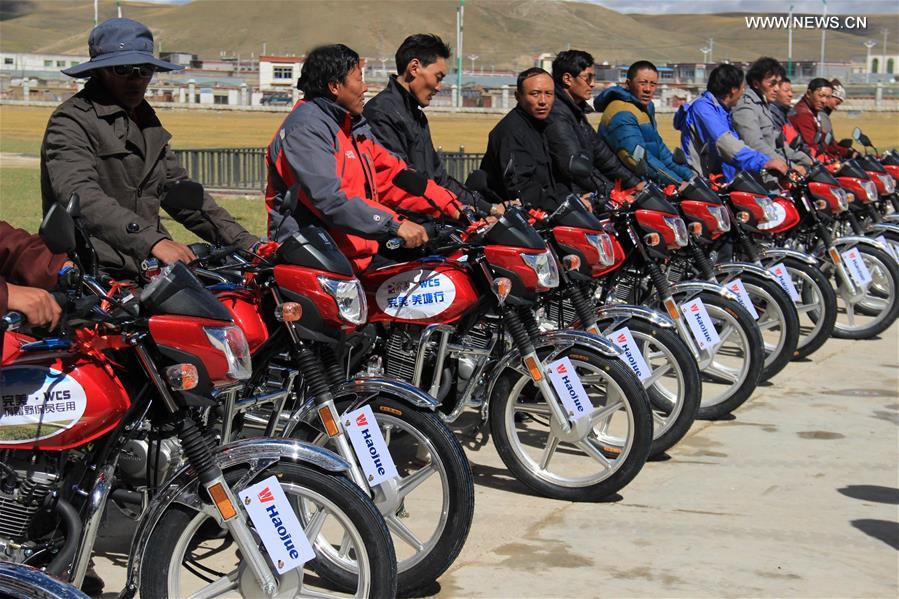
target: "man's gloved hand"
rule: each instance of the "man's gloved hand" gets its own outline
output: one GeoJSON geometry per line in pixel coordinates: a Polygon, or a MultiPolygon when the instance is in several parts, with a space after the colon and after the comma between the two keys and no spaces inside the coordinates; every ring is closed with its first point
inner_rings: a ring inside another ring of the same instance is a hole
{"type": "Polygon", "coordinates": [[[52,330],[57,326],[62,311],[58,303],[48,291],[41,289],[7,284],[8,292],[8,310],[22,312],[30,326],[44,326],[52,330]]]}
{"type": "Polygon", "coordinates": [[[156,243],[151,250],[151,255],[165,264],[172,264],[179,261],[186,263],[196,260],[196,256],[192,250],[187,246],[167,239],[163,239],[156,243]]]}
{"type": "Polygon", "coordinates": [[[403,239],[403,245],[407,248],[415,248],[424,245],[428,240],[427,232],[424,227],[410,220],[403,220],[397,231],[397,236],[403,239]]]}

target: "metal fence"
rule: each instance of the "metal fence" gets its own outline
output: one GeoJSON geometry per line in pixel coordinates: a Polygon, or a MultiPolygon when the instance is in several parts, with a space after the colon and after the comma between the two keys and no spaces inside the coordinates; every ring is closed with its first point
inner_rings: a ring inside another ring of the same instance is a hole
{"type": "MultiPolygon", "coordinates": [[[[173,150],[179,162],[188,172],[191,179],[199,182],[209,189],[216,190],[259,192],[264,190],[266,179],[265,148],[216,148],[214,149],[189,149],[173,150]]],[[[479,167],[483,154],[460,152],[439,152],[449,175],[463,182],[471,172],[479,167]]]]}

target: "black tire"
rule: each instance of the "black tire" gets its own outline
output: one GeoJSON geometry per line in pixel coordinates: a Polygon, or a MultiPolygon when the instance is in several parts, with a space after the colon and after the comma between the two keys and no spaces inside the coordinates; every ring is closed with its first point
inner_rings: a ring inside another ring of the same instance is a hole
{"type": "Polygon", "coordinates": [[[894,255],[899,256],[899,233],[891,230],[886,231],[873,231],[867,236],[876,240],[877,237],[883,236],[893,249],[894,255]]]}
{"type": "Polygon", "coordinates": [[[761,327],[760,323],[769,312],[779,328],[779,332],[775,346],[770,352],[765,346],[765,359],[761,380],[766,381],[780,372],[791,360],[796,350],[800,332],[799,320],[795,305],[787,292],[776,282],[748,273],[743,273],[741,277],[760,319],[756,324],[761,327]]]}
{"type": "MultiPolygon", "coordinates": [[[[432,446],[442,472],[437,468],[442,488],[445,483],[444,510],[440,510],[440,516],[446,519],[435,528],[429,541],[434,539],[432,548],[424,555],[416,554],[407,557],[402,553],[410,546],[398,535],[392,534],[398,560],[398,593],[402,595],[413,594],[430,586],[445,572],[457,557],[467,538],[472,523],[475,498],[472,472],[462,447],[452,432],[437,414],[384,397],[377,397],[369,403],[380,426],[409,427],[425,438],[432,446]]],[[[417,448],[421,446],[408,434],[401,434],[390,440],[389,447],[401,476],[418,464],[417,448]]],[[[319,560],[319,571],[329,568],[331,577],[350,578],[352,573],[326,560],[319,560]]],[[[326,442],[326,436],[308,432],[296,431],[294,437],[320,444],[326,442]]],[[[389,518],[396,518],[399,511],[412,512],[415,508],[406,500],[391,514],[382,513],[390,529],[393,524],[389,518]]],[[[337,406],[341,414],[348,407],[345,402],[337,406]]],[[[438,488],[431,491],[444,492],[438,488]]],[[[324,445],[332,450],[336,447],[324,445]]],[[[375,502],[379,505],[377,496],[375,502]]]]}
{"type": "Polygon", "coordinates": [[[646,389],[654,417],[653,440],[649,457],[656,457],[674,446],[686,435],[696,418],[701,402],[701,385],[699,369],[688,347],[674,331],[663,328],[641,319],[632,318],[621,323],[615,323],[615,330],[625,326],[630,329],[642,353],[646,358],[646,343],[652,343],[664,347],[665,359],[670,368],[677,387],[673,389],[665,388],[661,381],[646,389]],[[660,417],[666,419],[665,427],[658,426],[660,417]],[[671,396],[675,393],[679,396],[673,402],[671,396]],[[670,422],[668,419],[672,413],[677,413],[670,422]]]}
{"type": "MultiPolygon", "coordinates": [[[[648,458],[652,443],[652,421],[648,398],[638,379],[626,365],[616,358],[609,358],[578,344],[561,352],[556,358],[568,357],[577,369],[586,369],[594,377],[600,377],[616,385],[615,395],[620,395],[628,429],[622,448],[598,437],[590,445],[606,459],[612,458],[615,466],[607,475],[586,477],[563,484],[546,474],[539,476],[533,471],[539,464],[528,465],[532,462],[519,446],[517,432],[508,428],[524,427],[533,423],[548,426],[550,421],[547,415],[545,422],[534,415],[517,418],[526,406],[530,410],[544,410],[542,396],[526,374],[509,367],[500,374],[491,396],[489,409],[491,430],[498,454],[515,477],[537,493],[550,498],[571,501],[599,501],[620,491],[639,473],[648,458]],[[516,389],[525,402],[521,404],[511,402],[511,393],[516,389]]],[[[590,457],[571,444],[563,442],[558,447],[564,447],[567,457],[573,452],[579,454],[573,470],[582,474],[584,465],[591,465],[599,459],[590,457]]],[[[537,348],[541,360],[550,350],[537,348]]],[[[599,388],[584,384],[588,391],[599,388]]],[[[595,434],[596,425],[590,431],[595,434]]]]}
{"type": "MultiPolygon", "coordinates": [[[[885,306],[881,309],[875,310],[864,304],[865,299],[850,307],[855,312],[857,306],[860,314],[876,318],[869,326],[846,327],[838,320],[834,328],[833,337],[845,339],[866,339],[876,336],[889,328],[899,314],[899,266],[893,258],[879,249],[866,245],[861,245],[856,246],[863,257],[867,256],[870,263],[877,266],[881,280],[871,284],[868,296],[884,300],[885,306]],[[875,283],[882,288],[882,292],[874,287],[875,283]]],[[[831,280],[838,289],[837,293],[838,297],[837,306],[839,311],[842,304],[844,311],[848,311],[850,306],[845,300],[841,299],[839,289],[840,285],[835,269],[831,268],[831,280]]]]}
{"type": "MultiPolygon", "coordinates": [[[[764,349],[760,332],[752,316],[737,302],[725,298],[715,293],[703,291],[698,295],[707,306],[712,307],[709,311],[718,332],[722,332],[721,321],[711,312],[726,313],[733,323],[741,336],[741,346],[745,345],[741,363],[741,376],[731,388],[724,394],[710,398],[704,387],[702,401],[696,418],[713,420],[723,418],[735,410],[749,398],[757,386],[762,372],[764,361],[764,349]]],[[[707,368],[700,367],[701,377],[704,381],[710,378],[707,368]]]]}
{"type": "MultiPolygon", "coordinates": [[[[370,570],[370,584],[365,594],[372,597],[393,597],[396,593],[396,559],[388,530],[383,519],[369,498],[354,484],[342,475],[325,473],[313,467],[285,462],[279,462],[255,476],[246,486],[274,475],[284,484],[295,485],[326,499],[349,521],[364,543],[370,570]]],[[[216,531],[221,531],[210,516],[202,521],[200,512],[181,504],[171,504],[157,524],[149,540],[143,563],[153,565],[155,571],[141,575],[140,596],[157,599],[178,599],[169,592],[170,569],[182,536],[187,534],[196,539],[196,532],[204,539],[217,538],[216,531]]],[[[235,494],[241,489],[234,486],[246,470],[240,466],[224,474],[235,494]]],[[[343,590],[355,588],[355,580],[348,585],[327,578],[327,573],[318,571],[316,559],[309,563],[319,576],[343,590]]]]}
{"type": "Polygon", "coordinates": [[[832,336],[836,315],[836,300],[835,293],[827,277],[818,266],[807,264],[794,258],[786,257],[783,261],[796,286],[801,298],[797,309],[799,313],[800,335],[793,359],[804,359],[819,349],[832,336]],[[820,303],[820,307],[816,309],[806,310],[810,302],[820,303]]]}

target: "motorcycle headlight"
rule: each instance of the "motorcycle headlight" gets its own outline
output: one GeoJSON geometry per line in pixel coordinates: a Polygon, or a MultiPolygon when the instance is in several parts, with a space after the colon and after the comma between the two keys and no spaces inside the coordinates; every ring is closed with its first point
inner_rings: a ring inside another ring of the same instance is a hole
{"type": "Polygon", "coordinates": [[[607,233],[603,232],[598,234],[586,234],[586,239],[598,252],[600,264],[603,266],[611,266],[615,262],[614,251],[614,246],[610,237],[607,233]]]}
{"type": "Polygon", "coordinates": [[[545,288],[556,288],[559,284],[559,272],[557,263],[548,249],[544,252],[537,254],[522,253],[521,256],[523,260],[536,274],[539,286],[545,288]]]}
{"type": "Polygon", "coordinates": [[[664,219],[665,222],[674,234],[676,244],[680,247],[685,247],[688,243],[688,238],[686,226],[683,220],[679,217],[673,217],[665,216],[664,219]]]}
{"type": "Polygon", "coordinates": [[[874,182],[869,180],[864,180],[866,181],[861,181],[861,187],[865,192],[869,201],[876,201],[878,197],[876,186],[874,182]]]}
{"type": "Polygon", "coordinates": [[[728,215],[723,206],[708,205],[707,208],[708,212],[715,218],[718,229],[723,232],[729,231],[730,227],[730,223],[728,215]]]}
{"type": "Polygon", "coordinates": [[[895,181],[891,175],[877,175],[883,184],[887,194],[891,194],[895,192],[895,181]]]}
{"type": "Polygon", "coordinates": [[[831,194],[835,198],[840,209],[840,211],[844,211],[848,210],[849,206],[849,202],[848,197],[846,193],[842,188],[830,187],[829,190],[831,194]]]}
{"type": "Polygon", "coordinates": [[[345,280],[319,276],[318,280],[321,287],[333,297],[337,305],[340,318],[355,325],[363,325],[367,320],[367,303],[364,291],[358,279],[345,280]]]}
{"type": "Polygon", "coordinates": [[[246,380],[251,377],[252,371],[250,352],[246,338],[242,330],[234,325],[220,327],[203,327],[210,343],[225,355],[228,366],[228,376],[235,380],[246,380]]]}
{"type": "Polygon", "coordinates": [[[755,197],[754,199],[756,203],[763,211],[766,221],[772,222],[777,220],[777,212],[771,199],[766,197],[755,197]]]}

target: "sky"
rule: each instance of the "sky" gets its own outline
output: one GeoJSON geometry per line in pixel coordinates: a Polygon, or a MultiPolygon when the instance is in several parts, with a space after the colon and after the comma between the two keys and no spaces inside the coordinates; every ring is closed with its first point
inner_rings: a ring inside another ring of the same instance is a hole
{"type": "MultiPolygon", "coordinates": [[[[787,13],[791,4],[794,6],[794,13],[821,14],[823,7],[822,0],[663,0],[652,2],[641,0],[579,0],[596,3],[620,12],[646,14],[703,13],[738,12],[760,14],[787,13]]],[[[868,14],[887,14],[892,13],[899,17],[899,3],[895,0],[827,0],[828,14],[845,15],[868,14]]]]}

